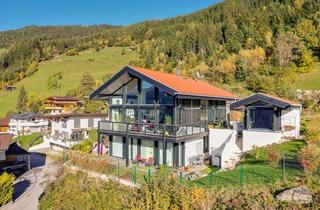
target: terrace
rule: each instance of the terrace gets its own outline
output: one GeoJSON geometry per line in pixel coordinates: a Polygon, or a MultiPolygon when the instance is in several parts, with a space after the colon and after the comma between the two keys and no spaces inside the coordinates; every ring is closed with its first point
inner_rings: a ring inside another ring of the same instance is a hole
{"type": "Polygon", "coordinates": [[[152,138],[155,140],[165,140],[173,142],[178,142],[183,140],[187,140],[196,137],[202,137],[208,135],[207,123],[188,124],[172,125],[161,124],[141,123],[116,122],[106,121],[100,121],[98,129],[101,133],[105,133],[110,135],[114,134],[115,135],[127,136],[136,137],[145,137],[152,138]]]}

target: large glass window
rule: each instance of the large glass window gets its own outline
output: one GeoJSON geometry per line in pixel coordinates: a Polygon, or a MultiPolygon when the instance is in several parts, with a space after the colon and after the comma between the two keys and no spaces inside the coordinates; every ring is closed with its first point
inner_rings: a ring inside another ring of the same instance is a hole
{"type": "Polygon", "coordinates": [[[127,108],[129,109],[125,109],[126,122],[131,122],[129,123],[137,122],[138,116],[138,114],[137,109],[133,109],[127,108]]]}
{"type": "Polygon", "coordinates": [[[122,110],[120,109],[111,109],[111,118],[113,122],[121,122],[123,121],[122,114],[122,110]]]}
{"type": "Polygon", "coordinates": [[[138,80],[136,79],[134,79],[128,83],[127,86],[127,104],[138,104],[138,93],[139,95],[138,88],[138,80]]]}
{"type": "Polygon", "coordinates": [[[156,118],[157,114],[157,110],[151,109],[142,109],[140,110],[141,114],[142,120],[143,123],[147,123],[156,124],[156,120],[157,120],[156,118]]]}
{"type": "Polygon", "coordinates": [[[174,100],[173,102],[173,96],[172,96],[164,91],[160,89],[159,90],[159,103],[162,104],[171,104],[169,105],[173,104],[174,100]]]}
{"type": "Polygon", "coordinates": [[[250,109],[250,120],[251,128],[256,129],[267,129],[272,130],[273,128],[273,122],[274,112],[273,108],[252,108],[254,109],[250,109]]]}
{"type": "Polygon", "coordinates": [[[155,86],[145,81],[142,81],[141,88],[141,99],[140,103],[143,104],[154,104],[155,102],[155,86]]]}
{"type": "Polygon", "coordinates": [[[170,107],[166,107],[168,108],[160,108],[159,119],[159,123],[162,124],[166,124],[168,125],[173,124],[173,109],[170,107]]]}

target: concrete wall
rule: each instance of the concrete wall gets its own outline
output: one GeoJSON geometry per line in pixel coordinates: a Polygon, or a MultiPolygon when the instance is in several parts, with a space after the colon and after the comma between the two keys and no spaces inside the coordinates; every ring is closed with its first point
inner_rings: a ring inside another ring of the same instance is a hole
{"type": "Polygon", "coordinates": [[[260,147],[276,143],[279,143],[281,139],[283,136],[282,132],[264,131],[248,130],[244,130],[243,133],[243,150],[244,152],[252,149],[254,145],[255,146],[260,147]]]}
{"type": "Polygon", "coordinates": [[[197,139],[192,141],[186,142],[185,143],[185,166],[190,165],[189,159],[192,157],[203,154],[203,139],[197,139]],[[199,151],[197,151],[197,147],[200,148],[201,146],[201,152],[199,151]]]}
{"type": "Polygon", "coordinates": [[[211,153],[212,157],[212,161],[213,165],[219,166],[222,168],[227,169],[231,169],[235,167],[236,163],[240,160],[240,156],[239,155],[241,152],[239,148],[237,147],[236,142],[237,132],[236,130],[228,129],[210,129],[209,132],[211,153]]]}
{"type": "Polygon", "coordinates": [[[285,137],[296,138],[298,138],[300,135],[300,119],[301,109],[298,107],[292,107],[292,108],[284,110],[281,111],[281,130],[282,130],[285,137]],[[290,130],[287,130],[288,127],[292,127],[294,129],[290,130]]]}
{"type": "Polygon", "coordinates": [[[0,161],[5,160],[6,160],[5,150],[1,150],[0,153],[0,161]]]}
{"type": "Polygon", "coordinates": [[[210,152],[213,149],[220,147],[233,132],[234,134],[234,130],[230,129],[209,129],[209,144],[210,152]]]}

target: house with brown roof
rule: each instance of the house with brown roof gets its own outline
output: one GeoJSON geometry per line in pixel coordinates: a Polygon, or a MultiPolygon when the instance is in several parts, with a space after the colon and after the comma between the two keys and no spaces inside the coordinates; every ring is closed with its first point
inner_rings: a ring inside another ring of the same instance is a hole
{"type": "Polygon", "coordinates": [[[1,133],[0,136],[0,161],[2,161],[6,160],[6,154],[5,154],[8,149],[10,145],[11,140],[13,136],[12,134],[5,133],[1,133]]]}
{"type": "Polygon", "coordinates": [[[51,96],[47,98],[45,102],[45,108],[46,112],[52,114],[69,113],[73,112],[76,109],[82,106],[82,101],[76,97],[60,96],[51,96]]]}
{"type": "Polygon", "coordinates": [[[9,123],[10,119],[8,117],[0,119],[0,133],[3,132],[8,132],[9,128],[9,123]]]}
{"type": "Polygon", "coordinates": [[[109,105],[109,119],[104,121],[100,121],[98,129],[99,136],[98,141],[99,146],[103,143],[102,139],[108,139],[108,143],[109,155],[124,160],[128,166],[133,162],[141,162],[146,164],[159,165],[163,164],[175,167],[186,166],[201,163],[210,156],[211,147],[210,132],[208,124],[215,125],[219,125],[226,124],[229,111],[229,105],[238,98],[231,93],[202,81],[134,66],[126,66],[109,80],[91,94],[89,99],[96,100],[106,100],[109,105]]]}

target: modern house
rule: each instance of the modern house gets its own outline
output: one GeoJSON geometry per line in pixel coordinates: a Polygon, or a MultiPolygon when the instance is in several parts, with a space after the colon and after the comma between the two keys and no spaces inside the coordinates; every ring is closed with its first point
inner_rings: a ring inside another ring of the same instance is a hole
{"type": "Polygon", "coordinates": [[[28,135],[32,133],[40,132],[44,132],[48,127],[49,123],[47,119],[43,118],[41,115],[33,113],[25,113],[23,114],[15,115],[10,118],[9,125],[9,133],[15,135],[15,136],[24,135],[28,135]]]}
{"type": "Polygon", "coordinates": [[[97,129],[99,121],[107,119],[107,114],[103,113],[88,114],[80,113],[63,113],[65,114],[45,115],[45,118],[50,122],[51,126],[51,130],[47,133],[46,133],[44,137],[44,141],[49,143],[52,147],[69,148],[83,140],[88,139],[88,132],[93,129],[97,129]]]}
{"type": "Polygon", "coordinates": [[[229,111],[229,104],[237,99],[233,94],[202,81],[157,71],[150,70],[133,66],[126,66],[109,80],[91,94],[89,99],[98,100],[106,100],[109,104],[109,120],[105,121],[100,121],[98,130],[99,134],[98,142],[101,143],[102,136],[107,136],[109,140],[109,155],[113,157],[124,159],[128,167],[131,162],[142,161],[150,164],[157,165],[164,164],[176,167],[192,165],[202,161],[210,156],[211,140],[209,142],[209,134],[208,123],[212,126],[226,124],[229,111]]]}
{"type": "Polygon", "coordinates": [[[230,108],[234,110],[244,110],[243,129],[239,131],[244,134],[242,135],[243,143],[243,151],[249,150],[254,146],[263,146],[268,144],[277,143],[283,138],[299,138],[300,134],[300,116],[302,107],[300,103],[275,96],[262,93],[258,93],[231,104],[230,108]]]}
{"type": "Polygon", "coordinates": [[[0,119],[0,133],[4,133],[8,132],[9,128],[9,123],[10,119],[8,117],[0,119]]]}
{"type": "Polygon", "coordinates": [[[75,97],[59,96],[51,96],[47,98],[45,102],[45,109],[47,113],[52,114],[70,113],[74,111],[76,109],[82,106],[82,101],[75,97]]]}

